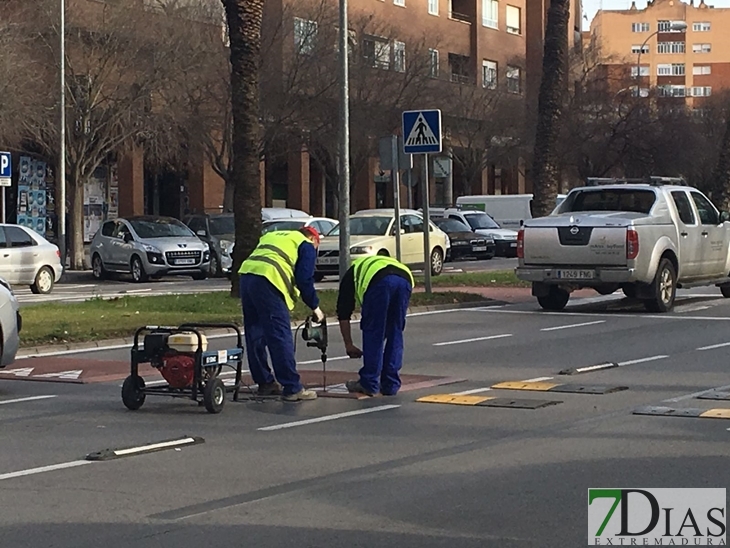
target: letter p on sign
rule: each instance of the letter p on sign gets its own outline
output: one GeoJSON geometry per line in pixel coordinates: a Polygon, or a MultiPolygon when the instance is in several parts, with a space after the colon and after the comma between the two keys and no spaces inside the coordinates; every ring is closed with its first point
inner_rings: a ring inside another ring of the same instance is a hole
{"type": "Polygon", "coordinates": [[[11,156],[9,152],[0,152],[0,177],[4,178],[7,177],[11,177],[11,171],[12,173],[11,164],[11,156]]]}

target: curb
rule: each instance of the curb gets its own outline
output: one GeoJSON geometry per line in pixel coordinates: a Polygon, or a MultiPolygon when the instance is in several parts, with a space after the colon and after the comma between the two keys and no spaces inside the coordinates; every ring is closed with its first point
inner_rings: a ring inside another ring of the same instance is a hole
{"type": "MultiPolygon", "coordinates": [[[[78,352],[89,351],[115,350],[129,348],[133,343],[134,337],[129,337],[74,343],[64,343],[33,347],[23,347],[16,353],[16,360],[37,357],[51,354],[55,355],[70,354],[78,352]]],[[[499,306],[509,304],[505,301],[485,298],[485,300],[472,302],[412,307],[407,310],[408,315],[430,312],[439,312],[475,308],[482,308],[486,306],[499,306]]],[[[207,338],[211,339],[222,338],[233,334],[232,330],[220,329],[207,330],[207,338]]],[[[295,331],[302,322],[292,322],[290,330],[295,331]]],[[[352,321],[359,322],[361,317],[358,313],[353,315],[352,321]]],[[[330,326],[337,325],[337,322],[327,322],[330,326]]]]}

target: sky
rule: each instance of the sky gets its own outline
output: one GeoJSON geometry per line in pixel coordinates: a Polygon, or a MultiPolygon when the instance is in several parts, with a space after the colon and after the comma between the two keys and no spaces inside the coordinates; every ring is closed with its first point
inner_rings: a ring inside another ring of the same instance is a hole
{"type": "MultiPolygon", "coordinates": [[[[616,10],[628,9],[631,5],[631,0],[583,0],[583,11],[587,19],[583,18],[583,30],[589,30],[591,21],[599,9],[616,10]]],[[[708,5],[712,5],[716,7],[730,7],[730,0],[705,0],[708,5]]],[[[636,0],[637,9],[644,9],[647,4],[646,0],[636,0]]]]}

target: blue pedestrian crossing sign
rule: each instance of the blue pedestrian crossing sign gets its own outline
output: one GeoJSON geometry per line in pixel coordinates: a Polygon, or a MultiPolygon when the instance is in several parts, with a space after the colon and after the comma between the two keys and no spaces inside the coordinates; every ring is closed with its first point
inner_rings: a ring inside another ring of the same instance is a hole
{"type": "Polygon", "coordinates": [[[402,116],[403,122],[404,150],[405,154],[418,154],[437,153],[442,152],[441,111],[437,109],[431,110],[405,111],[402,116]]]}

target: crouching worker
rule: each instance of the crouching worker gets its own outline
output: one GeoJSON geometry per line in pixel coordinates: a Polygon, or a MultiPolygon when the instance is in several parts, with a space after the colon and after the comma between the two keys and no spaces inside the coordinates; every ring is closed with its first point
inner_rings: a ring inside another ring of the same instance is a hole
{"type": "Polygon", "coordinates": [[[355,260],[341,280],[337,306],[337,311],[340,329],[348,356],[352,358],[364,358],[358,379],[346,382],[347,390],[373,396],[379,393],[390,396],[397,394],[401,384],[399,374],[402,365],[403,351],[403,332],[405,327],[406,315],[414,283],[412,274],[408,267],[393,258],[382,256],[372,256],[355,260]],[[350,322],[356,303],[361,306],[362,351],[353,344],[350,322]]]}
{"type": "Polygon", "coordinates": [[[314,317],[321,322],[324,318],[314,284],[314,274],[319,236],[315,228],[305,227],[298,231],[280,231],[267,233],[261,237],[258,246],[240,267],[240,289],[248,364],[254,382],[258,384],[258,395],[280,395],[284,401],[314,400],[317,396],[316,392],[303,388],[297,370],[290,315],[300,294],[304,303],[313,310],[314,317]],[[266,353],[267,348],[271,357],[274,375],[268,365],[266,353]]]}

